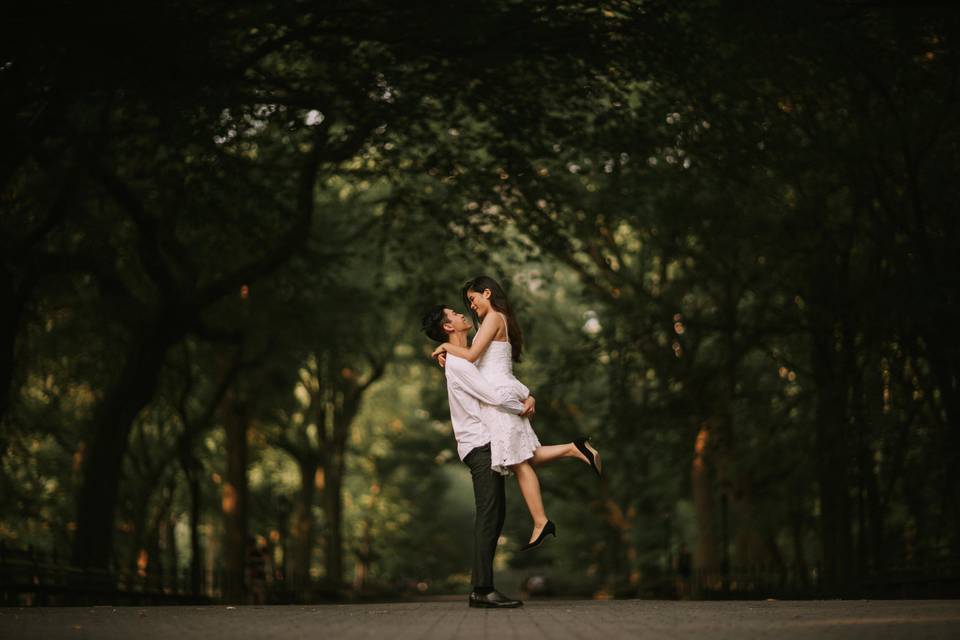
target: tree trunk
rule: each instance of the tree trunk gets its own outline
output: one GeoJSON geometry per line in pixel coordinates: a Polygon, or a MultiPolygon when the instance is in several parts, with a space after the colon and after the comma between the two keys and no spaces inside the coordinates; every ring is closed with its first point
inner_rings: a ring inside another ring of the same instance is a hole
{"type": "Polygon", "coordinates": [[[313,548],[314,524],[313,511],[318,479],[319,460],[309,457],[298,461],[301,483],[296,502],[292,534],[294,551],[294,556],[291,568],[293,586],[299,592],[306,595],[309,591],[311,579],[310,572],[313,548]]]}
{"type": "Polygon", "coordinates": [[[170,589],[175,593],[178,588],[177,555],[175,532],[176,519],[174,514],[173,505],[176,495],[176,483],[175,478],[171,478],[166,487],[166,492],[161,509],[156,520],[156,525],[158,532],[158,553],[156,559],[157,570],[162,570],[162,578],[160,585],[162,589],[170,589]]]}
{"type": "MultiPolygon", "coordinates": [[[[193,453],[194,440],[211,425],[224,397],[228,392],[235,377],[240,368],[239,350],[229,365],[223,364],[225,370],[208,405],[196,420],[192,420],[187,409],[187,392],[181,398],[178,409],[184,430],[178,440],[177,452],[182,470],[186,479],[189,497],[190,563],[189,591],[191,595],[197,596],[205,592],[203,558],[199,532],[202,504],[201,479],[203,472],[203,466],[193,453]]],[[[188,392],[193,389],[193,380],[188,378],[188,392]]]]}
{"type": "Polygon", "coordinates": [[[179,567],[179,559],[176,541],[176,528],[177,520],[171,512],[164,522],[164,533],[163,544],[166,554],[166,562],[168,569],[168,585],[174,593],[180,592],[181,586],[179,567]]]}
{"type": "Polygon", "coordinates": [[[162,504],[158,509],[157,517],[153,521],[147,534],[148,542],[146,546],[148,564],[146,568],[147,576],[146,585],[150,588],[158,591],[162,589],[166,577],[163,564],[162,543],[162,527],[165,516],[162,504]]]}
{"type": "Polygon", "coordinates": [[[126,571],[131,576],[137,576],[138,572],[141,552],[145,549],[148,533],[147,521],[150,496],[137,496],[141,498],[134,502],[132,511],[129,515],[131,528],[129,538],[129,556],[126,563],[126,571]]]}
{"type": "Polygon", "coordinates": [[[344,584],[343,569],[343,510],[342,497],[346,450],[352,423],[359,411],[364,393],[384,372],[384,363],[376,363],[366,381],[361,384],[352,368],[343,365],[335,353],[326,353],[317,359],[325,363],[318,368],[319,386],[323,395],[317,406],[317,424],[321,429],[322,450],[320,454],[324,473],[323,506],[326,526],[325,547],[326,582],[332,590],[340,590],[344,584]],[[328,427],[332,430],[327,437],[328,427]]]}
{"type": "Polygon", "coordinates": [[[193,456],[189,449],[181,442],[179,457],[180,463],[186,479],[189,502],[190,565],[188,589],[190,594],[194,596],[200,595],[203,590],[203,566],[201,552],[199,528],[201,511],[200,464],[193,456]]]}
{"type": "Polygon", "coordinates": [[[856,573],[860,576],[867,575],[870,570],[871,523],[868,525],[868,497],[873,477],[872,435],[870,431],[870,423],[866,418],[865,412],[864,383],[862,374],[854,374],[851,378],[851,427],[853,437],[854,455],[856,474],[856,520],[857,524],[856,547],[856,573]]]}
{"type": "Polygon", "coordinates": [[[372,522],[369,516],[363,520],[362,548],[358,551],[353,586],[355,593],[362,593],[365,587],[371,563],[373,553],[372,546],[372,522]]]}
{"type": "Polygon", "coordinates": [[[625,588],[625,581],[623,577],[625,559],[623,533],[623,512],[618,503],[608,494],[603,498],[607,513],[607,517],[604,528],[605,548],[606,553],[605,564],[610,568],[606,573],[606,579],[602,587],[606,597],[616,597],[622,595],[625,588]]]}
{"type": "Polygon", "coordinates": [[[806,531],[804,524],[806,519],[805,516],[806,511],[804,503],[800,502],[791,509],[791,536],[792,540],[795,570],[797,574],[797,584],[805,591],[809,585],[809,577],[810,573],[806,557],[806,551],[804,542],[806,531]]]}
{"type": "Polygon", "coordinates": [[[818,395],[816,413],[816,451],[818,486],[821,511],[820,528],[822,563],[820,582],[824,595],[845,595],[852,589],[854,553],[850,519],[851,510],[847,472],[849,461],[847,441],[846,381],[837,372],[834,342],[834,333],[831,327],[814,339],[813,365],[818,395]]]}
{"type": "Polygon", "coordinates": [[[741,297],[736,284],[737,275],[727,274],[724,284],[722,302],[724,362],[719,381],[720,394],[718,398],[720,411],[710,438],[710,460],[713,467],[715,481],[720,492],[720,569],[722,589],[726,593],[731,587],[731,548],[735,550],[737,567],[741,570],[756,561],[756,553],[764,547],[752,522],[751,482],[737,463],[736,441],[737,423],[737,406],[740,352],[737,337],[737,331],[739,326],[738,307],[741,297]]]}
{"type": "Polygon", "coordinates": [[[691,468],[691,485],[696,521],[697,539],[694,558],[694,567],[701,579],[695,581],[694,586],[698,589],[703,586],[716,586],[703,583],[703,577],[715,578],[719,570],[717,555],[718,544],[715,536],[716,528],[712,487],[707,459],[711,431],[708,422],[702,422],[695,443],[694,456],[691,468]]]}
{"type": "MultiPolygon", "coordinates": [[[[945,433],[943,451],[945,468],[944,511],[947,517],[946,531],[953,533],[947,536],[952,556],[960,559],[960,363],[948,356],[933,354],[931,359],[941,395],[941,401],[946,417],[945,433]]],[[[949,343],[956,328],[951,326],[949,332],[942,332],[946,339],[931,344],[949,343]]]]}
{"type": "Polygon", "coordinates": [[[235,388],[228,395],[224,404],[224,423],[226,434],[226,476],[222,491],[222,509],[225,530],[224,539],[224,601],[232,603],[242,603],[244,598],[244,573],[246,553],[247,523],[247,501],[248,497],[247,478],[248,446],[247,434],[248,420],[246,409],[238,398],[235,388]]]}
{"type": "Polygon", "coordinates": [[[326,581],[332,589],[338,590],[342,587],[343,581],[342,494],[345,443],[338,442],[328,456],[328,462],[325,466],[325,483],[323,495],[324,503],[324,513],[326,522],[325,555],[326,581]]]}
{"type": "Polygon", "coordinates": [[[200,536],[201,491],[199,479],[200,471],[195,466],[188,477],[190,500],[190,548],[191,552],[190,561],[190,594],[196,596],[203,592],[203,561],[201,553],[200,536]]]}
{"type": "Polygon", "coordinates": [[[13,280],[13,276],[5,267],[0,272],[0,300],[4,301],[3,305],[4,309],[0,316],[0,422],[5,417],[11,401],[12,389],[14,374],[16,341],[21,318],[26,302],[26,296],[16,289],[13,280]]]}
{"type": "MultiPolygon", "coordinates": [[[[866,548],[861,551],[860,556],[865,573],[877,575],[883,573],[886,562],[886,551],[884,547],[884,498],[881,487],[881,480],[875,469],[873,442],[875,438],[871,424],[883,424],[884,401],[880,390],[884,385],[881,371],[882,359],[878,355],[871,358],[864,371],[856,381],[855,408],[856,424],[858,436],[858,465],[862,490],[861,525],[865,530],[861,535],[861,539],[866,548]]],[[[894,462],[891,466],[895,470],[899,465],[894,462]]],[[[909,424],[899,428],[907,429],[909,424]]]]}
{"type": "Polygon", "coordinates": [[[79,567],[108,568],[113,548],[114,520],[116,513],[123,460],[127,447],[129,434],[134,421],[141,410],[153,398],[158,382],[158,378],[169,342],[167,337],[148,331],[131,351],[118,380],[95,410],[93,422],[93,435],[83,467],[82,478],[77,500],[77,527],[74,541],[73,560],[79,567]]]}

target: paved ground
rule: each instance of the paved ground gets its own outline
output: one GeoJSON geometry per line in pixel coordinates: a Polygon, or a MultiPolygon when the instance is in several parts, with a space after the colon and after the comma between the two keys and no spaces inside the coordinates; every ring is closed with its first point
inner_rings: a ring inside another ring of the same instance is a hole
{"type": "Polygon", "coordinates": [[[956,601],[788,601],[732,602],[596,601],[530,601],[522,609],[497,611],[470,609],[464,603],[440,602],[346,605],[239,607],[152,607],[0,608],[0,639],[143,639],[205,640],[359,638],[489,638],[493,640],[576,638],[591,640],[667,638],[673,640],[696,638],[702,640],[771,638],[790,640],[800,638],[835,639],[936,638],[960,639],[960,600],[956,601]]]}

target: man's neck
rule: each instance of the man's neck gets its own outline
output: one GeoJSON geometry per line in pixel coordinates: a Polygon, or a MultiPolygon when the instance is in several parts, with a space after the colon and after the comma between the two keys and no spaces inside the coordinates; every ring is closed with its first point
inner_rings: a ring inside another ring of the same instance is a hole
{"type": "Polygon", "coordinates": [[[467,331],[457,331],[449,334],[449,339],[451,344],[465,348],[468,347],[467,331]]]}

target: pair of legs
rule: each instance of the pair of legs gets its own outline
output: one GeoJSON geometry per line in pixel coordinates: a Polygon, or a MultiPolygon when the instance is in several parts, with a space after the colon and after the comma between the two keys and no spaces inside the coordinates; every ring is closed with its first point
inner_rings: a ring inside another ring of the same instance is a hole
{"type": "Polygon", "coordinates": [[[493,561],[497,545],[505,519],[505,493],[504,476],[492,470],[490,444],[471,450],[464,460],[470,469],[475,498],[474,557],[472,579],[475,592],[483,594],[494,590],[493,571],[493,561]]]}
{"type": "Polygon", "coordinates": [[[523,462],[510,467],[516,476],[520,490],[533,520],[533,529],[529,542],[535,540],[540,534],[548,520],[543,503],[539,480],[534,468],[562,458],[576,458],[589,465],[589,460],[578,450],[575,444],[571,442],[566,444],[541,446],[534,451],[533,457],[523,462]]]}

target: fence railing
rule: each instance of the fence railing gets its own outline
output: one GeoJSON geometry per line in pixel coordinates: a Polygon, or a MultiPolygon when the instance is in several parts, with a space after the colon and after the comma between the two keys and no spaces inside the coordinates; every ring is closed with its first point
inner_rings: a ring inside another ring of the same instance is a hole
{"type": "MultiPolygon", "coordinates": [[[[55,552],[45,552],[32,547],[20,548],[10,547],[0,540],[0,606],[89,605],[97,604],[144,605],[211,603],[223,600],[225,571],[217,569],[207,570],[201,577],[201,593],[190,593],[191,578],[186,571],[175,574],[154,572],[142,575],[76,567],[66,562],[55,552]]],[[[723,572],[690,571],[689,575],[661,576],[642,586],[638,592],[620,594],[660,598],[727,599],[772,598],[806,598],[841,595],[846,597],[897,598],[960,597],[960,561],[942,561],[937,563],[919,566],[905,563],[890,567],[880,574],[864,576],[852,581],[842,593],[827,594],[819,583],[816,568],[802,575],[795,572],[774,571],[767,567],[745,567],[723,572]]],[[[278,568],[267,572],[268,579],[256,585],[245,585],[247,596],[257,596],[252,603],[281,603],[337,600],[345,594],[322,591],[319,584],[301,584],[297,590],[287,582],[278,568]]]]}
{"type": "Polygon", "coordinates": [[[31,546],[26,548],[12,548],[0,541],[0,602],[3,606],[120,604],[127,605],[179,604],[212,602],[207,594],[195,594],[175,585],[189,585],[189,576],[169,576],[165,579],[161,576],[109,572],[101,569],[81,568],[65,562],[57,552],[44,552],[31,546]]]}
{"type": "Polygon", "coordinates": [[[704,599],[753,598],[807,598],[827,596],[870,598],[907,598],[960,597],[960,562],[946,562],[936,564],[916,565],[905,564],[890,567],[879,573],[871,573],[853,578],[845,586],[837,587],[830,593],[821,582],[815,568],[803,575],[792,572],[778,572],[760,568],[733,569],[726,573],[693,571],[688,577],[677,577],[675,590],[679,596],[704,599]]]}

